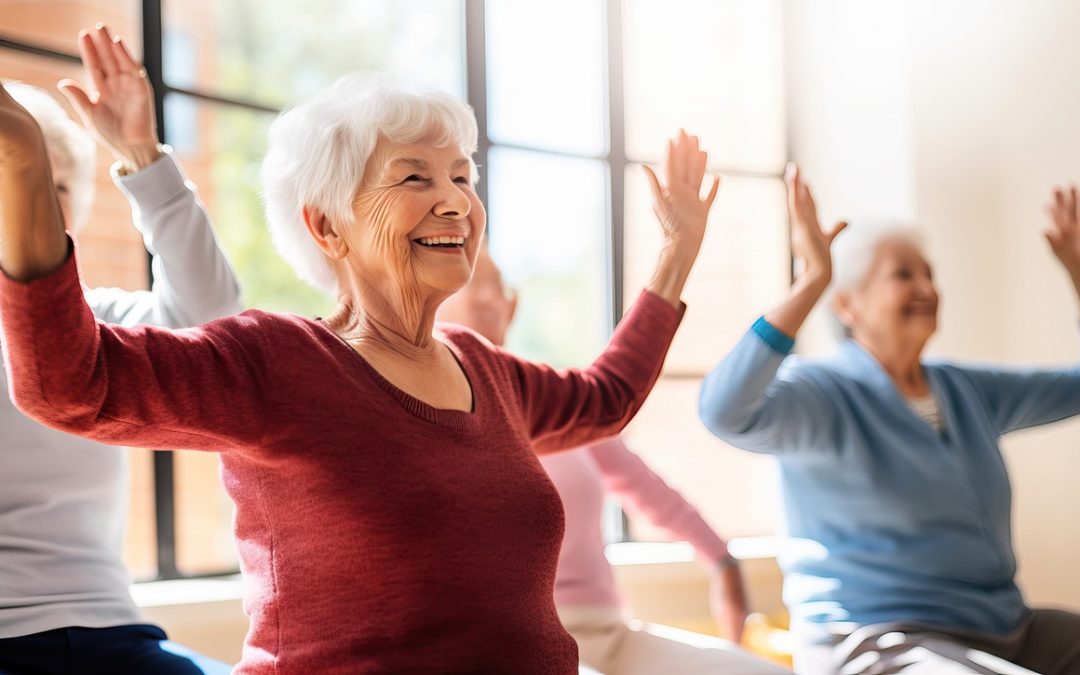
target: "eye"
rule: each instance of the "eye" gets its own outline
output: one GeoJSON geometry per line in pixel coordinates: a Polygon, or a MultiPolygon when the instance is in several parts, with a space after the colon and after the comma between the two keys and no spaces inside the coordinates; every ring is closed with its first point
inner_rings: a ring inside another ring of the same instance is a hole
{"type": "Polygon", "coordinates": [[[405,178],[402,182],[404,183],[413,182],[427,182],[426,178],[417,174],[411,174],[405,178]]]}
{"type": "Polygon", "coordinates": [[[469,178],[465,176],[455,177],[453,180],[456,184],[469,185],[471,182],[469,178]]]}
{"type": "Polygon", "coordinates": [[[66,184],[56,184],[55,187],[56,192],[60,194],[68,194],[69,190],[66,184]]]}

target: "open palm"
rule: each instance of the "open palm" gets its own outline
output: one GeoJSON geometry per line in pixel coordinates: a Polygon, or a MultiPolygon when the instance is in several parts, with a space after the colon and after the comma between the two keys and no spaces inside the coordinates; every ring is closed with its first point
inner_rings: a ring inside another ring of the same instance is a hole
{"type": "Polygon", "coordinates": [[[79,83],[69,80],[62,81],[59,86],[76,110],[88,130],[119,159],[127,159],[132,156],[134,148],[153,147],[157,141],[152,91],[144,70],[133,58],[122,40],[110,36],[106,27],[100,24],[93,29],[79,33],[79,46],[87,78],[92,86],[89,90],[79,83]]]}
{"type": "Polygon", "coordinates": [[[666,241],[676,243],[683,242],[692,247],[700,247],[705,231],[708,214],[719,189],[719,177],[714,177],[709,194],[703,199],[700,194],[707,163],[707,154],[700,149],[698,138],[681,131],[676,139],[669,141],[667,157],[665,164],[666,184],[661,184],[653,170],[648,165],[644,167],[652,190],[654,201],[654,211],[660,222],[666,241]]]}
{"type": "Polygon", "coordinates": [[[1049,227],[1045,229],[1044,234],[1054,254],[1074,277],[1080,275],[1080,203],[1078,203],[1078,188],[1074,185],[1067,190],[1054,189],[1053,200],[1046,208],[1051,220],[1049,227]]]}
{"type": "Polygon", "coordinates": [[[798,165],[792,164],[788,169],[786,177],[788,196],[788,205],[791,224],[792,251],[795,257],[803,262],[805,272],[820,274],[827,278],[831,276],[832,270],[831,246],[835,238],[847,226],[845,222],[837,223],[828,233],[821,228],[815,201],[809,187],[803,180],[798,165]]]}

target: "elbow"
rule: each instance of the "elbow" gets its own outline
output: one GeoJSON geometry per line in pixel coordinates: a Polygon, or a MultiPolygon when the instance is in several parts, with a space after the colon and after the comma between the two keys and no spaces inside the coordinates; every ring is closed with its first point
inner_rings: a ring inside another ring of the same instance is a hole
{"type": "Polygon", "coordinates": [[[71,434],[79,435],[92,428],[100,413],[100,407],[78,397],[62,392],[52,395],[39,386],[22,386],[13,381],[10,393],[13,404],[25,416],[45,426],[71,434]]]}
{"type": "Polygon", "coordinates": [[[743,426],[739,417],[730,406],[719,405],[702,397],[699,403],[699,418],[707,429],[715,436],[724,440],[728,440],[739,432],[739,428],[743,426]]]}
{"type": "Polygon", "coordinates": [[[735,402],[726,395],[724,388],[713,386],[710,378],[705,379],[699,396],[698,407],[699,418],[705,426],[714,436],[726,440],[740,432],[746,425],[744,417],[735,402]]]}

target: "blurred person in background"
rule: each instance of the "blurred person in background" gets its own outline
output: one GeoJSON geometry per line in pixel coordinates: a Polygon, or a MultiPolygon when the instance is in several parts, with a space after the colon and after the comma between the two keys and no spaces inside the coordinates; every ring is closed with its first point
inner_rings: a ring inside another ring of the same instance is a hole
{"type": "MultiPolygon", "coordinates": [[[[152,673],[164,675],[229,672],[227,667],[169,643],[163,629],[146,623],[129,594],[130,576],[121,555],[127,514],[128,470],[126,451],[45,427],[16,410],[6,394],[0,398],[0,673],[152,673]]],[[[119,325],[151,324],[175,328],[195,325],[242,310],[238,283],[215,238],[204,207],[167,148],[158,145],[152,92],[143,70],[135,64],[122,41],[112,38],[102,25],[78,36],[89,87],[65,80],[60,85],[84,123],[85,131],[70,119],[59,104],[43,90],[20,84],[6,85],[12,96],[32,115],[44,136],[57,201],[73,238],[89,219],[94,196],[96,139],[116,157],[111,176],[131,204],[135,225],[152,255],[153,285],[149,291],[127,291],[114,288],[84,288],[85,299],[96,320],[119,325]]],[[[0,371],[0,386],[7,390],[6,374],[0,371]]]]}
{"type": "MultiPolygon", "coordinates": [[[[669,486],[626,446],[619,436],[595,445],[543,456],[539,461],[560,494],[565,515],[565,527],[555,580],[555,602],[563,625],[577,641],[581,662],[608,675],[666,673],[718,673],[761,674],[789,672],[744,652],[738,647],[747,614],[746,595],[738,562],[729,553],[724,539],[711,529],[694,507],[669,486]],[[601,525],[605,493],[617,497],[625,509],[669,533],[674,538],[690,541],[709,575],[710,606],[717,624],[729,641],[666,626],[648,624],[628,617],[605,553],[601,525]]],[[[517,306],[517,296],[507,292],[500,272],[486,246],[481,249],[471,282],[441,305],[437,318],[471,328],[496,346],[502,347],[517,306]]],[[[655,190],[659,188],[654,176],[649,175],[655,190]]]]}
{"type": "MultiPolygon", "coordinates": [[[[795,166],[787,175],[793,251],[803,267],[786,300],[760,318],[704,382],[700,398],[701,419],[714,434],[733,446],[778,457],[789,540],[783,559],[785,595],[800,648],[794,662],[799,673],[1040,673],[1050,675],[1080,674],[1080,614],[1028,607],[1015,581],[1016,561],[1012,544],[1011,487],[998,439],[1012,431],[1048,424],[1080,414],[1080,365],[1045,368],[970,364],[925,359],[923,350],[936,331],[940,295],[919,233],[908,226],[844,224],[823,232],[811,192],[795,166]],[[832,284],[831,308],[847,335],[834,356],[821,360],[789,356],[801,325],[832,284]]],[[[1045,237],[1080,298],[1080,209],[1076,187],[1053,191],[1045,237]]]]}

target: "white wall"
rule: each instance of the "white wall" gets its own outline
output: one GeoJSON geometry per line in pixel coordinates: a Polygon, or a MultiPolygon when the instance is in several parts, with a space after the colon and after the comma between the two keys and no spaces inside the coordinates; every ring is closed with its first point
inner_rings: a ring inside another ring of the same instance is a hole
{"type": "MultiPolygon", "coordinates": [[[[803,165],[826,218],[891,217],[916,220],[926,231],[943,301],[941,329],[931,351],[952,357],[1055,363],[1074,361],[1080,356],[1076,299],[1039,233],[1044,221],[1041,208],[1053,184],[1080,179],[1080,4],[1059,0],[915,0],[889,3],[879,0],[789,0],[786,4],[790,137],[793,158],[803,165]]],[[[1009,437],[1004,445],[1014,484],[1015,542],[1020,561],[1020,580],[1031,602],[1080,608],[1080,529],[1074,524],[1080,501],[1074,478],[1080,474],[1080,423],[1074,421],[1009,437]]]]}

